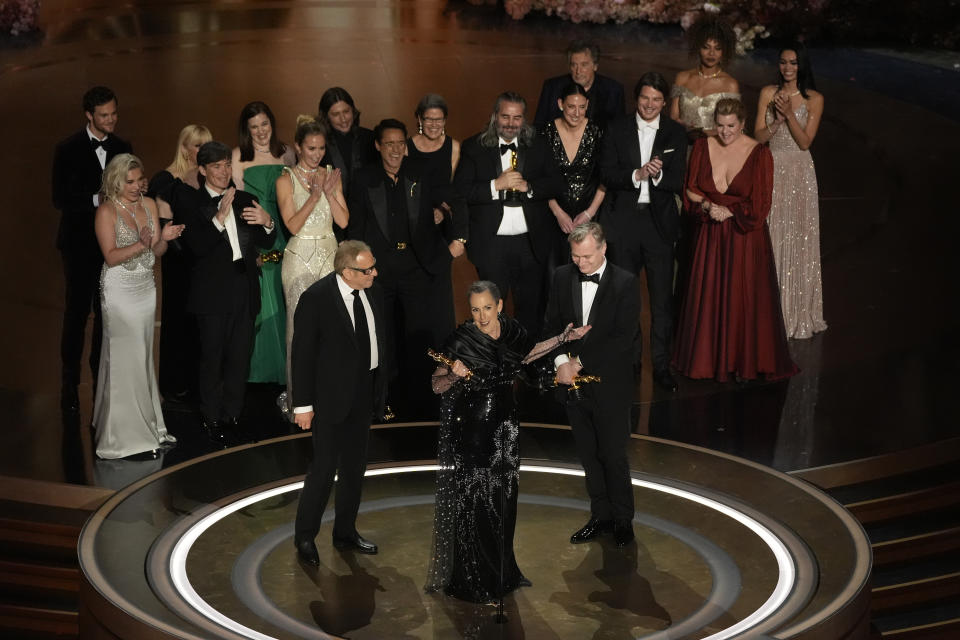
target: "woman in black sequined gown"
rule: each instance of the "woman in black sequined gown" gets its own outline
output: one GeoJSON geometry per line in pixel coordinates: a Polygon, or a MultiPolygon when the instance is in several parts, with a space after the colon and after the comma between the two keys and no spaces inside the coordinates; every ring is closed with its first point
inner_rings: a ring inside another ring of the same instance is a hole
{"type": "Polygon", "coordinates": [[[582,338],[590,327],[568,328],[563,334],[533,346],[520,322],[501,314],[503,303],[495,283],[482,281],[471,284],[469,295],[473,320],[461,324],[448,339],[443,351],[453,364],[439,366],[432,378],[434,392],[442,394],[435,521],[432,552],[426,587],[427,592],[442,590],[448,595],[471,602],[490,602],[520,586],[531,585],[518,568],[513,549],[519,471],[518,426],[514,389],[515,380],[522,375],[521,366],[551,352],[566,341],[582,338]]]}

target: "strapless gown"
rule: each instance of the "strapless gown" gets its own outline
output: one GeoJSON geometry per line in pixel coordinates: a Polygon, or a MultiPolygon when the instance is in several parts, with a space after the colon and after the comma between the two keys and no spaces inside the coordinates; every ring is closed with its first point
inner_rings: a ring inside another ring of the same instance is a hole
{"type": "MultiPolygon", "coordinates": [[[[828,327],[824,320],[821,275],[818,185],[813,161],[810,152],[799,148],[786,125],[781,125],[770,139],[769,144],[774,163],[772,206],[768,221],[779,285],[782,310],[787,338],[808,338],[828,327]]],[[[800,126],[805,126],[809,116],[805,103],[801,103],[795,113],[800,126]]],[[[766,116],[768,123],[772,122],[773,116],[769,110],[766,116]]]]}
{"type": "Polygon", "coordinates": [[[685,125],[699,129],[715,129],[714,112],[718,101],[725,98],[740,98],[740,93],[715,93],[704,96],[698,96],[685,87],[675,85],[671,91],[671,98],[678,97],[679,103],[680,121],[685,125]]]}
{"type": "MultiPolygon", "coordinates": [[[[249,382],[285,384],[286,380],[286,317],[280,263],[264,261],[260,270],[261,307],[255,322],[255,337],[248,378],[249,382]]],[[[284,166],[275,164],[251,166],[244,170],[244,190],[257,197],[260,204],[273,218],[274,230],[271,234],[275,243],[268,249],[260,251],[262,255],[275,251],[283,252],[286,242],[276,200],[275,183],[284,166]]]]}
{"type": "MultiPolygon", "coordinates": [[[[338,245],[333,230],[333,220],[329,202],[323,193],[299,231],[288,240],[282,263],[282,280],[287,312],[286,335],[286,347],[288,355],[291,347],[294,329],[294,317],[299,299],[303,292],[321,278],[333,272],[333,259],[338,245]]],[[[294,209],[299,210],[309,197],[310,193],[290,168],[284,168],[283,173],[292,180],[294,209]]],[[[288,356],[287,363],[287,393],[285,403],[292,397],[290,371],[290,361],[288,356]]]]}
{"type": "MultiPolygon", "coordinates": [[[[103,337],[93,417],[97,457],[105,459],[120,458],[157,449],[162,444],[177,441],[167,433],[161,409],[161,398],[155,376],[153,355],[156,297],[153,269],[155,258],[152,251],[145,251],[112,268],[104,264],[101,271],[100,294],[103,316],[103,337]]],[[[139,230],[130,227],[118,214],[115,224],[116,247],[127,247],[140,241],[139,230]]],[[[152,231],[153,222],[151,217],[147,223],[152,231]]]]}

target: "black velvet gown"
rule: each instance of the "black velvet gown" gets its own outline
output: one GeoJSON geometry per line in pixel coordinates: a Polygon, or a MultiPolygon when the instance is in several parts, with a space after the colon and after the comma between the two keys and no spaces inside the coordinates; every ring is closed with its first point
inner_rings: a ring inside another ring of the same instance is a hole
{"type": "Polygon", "coordinates": [[[496,341],[483,333],[471,321],[460,325],[447,341],[444,354],[452,360],[461,360],[473,373],[471,378],[458,381],[442,395],[438,455],[440,468],[438,472],[433,547],[426,588],[430,592],[442,589],[446,594],[471,602],[490,602],[526,582],[517,564],[513,549],[513,539],[516,520],[519,467],[518,429],[514,384],[521,372],[521,361],[532,345],[519,321],[500,315],[501,335],[496,341]]]}

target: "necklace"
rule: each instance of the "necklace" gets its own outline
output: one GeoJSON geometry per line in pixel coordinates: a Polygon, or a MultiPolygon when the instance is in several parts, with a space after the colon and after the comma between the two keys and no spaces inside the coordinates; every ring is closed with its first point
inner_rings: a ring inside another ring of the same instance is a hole
{"type": "Polygon", "coordinates": [[[133,202],[133,211],[129,208],[123,203],[121,199],[111,196],[111,200],[112,200],[131,216],[137,228],[138,235],[139,234],[141,227],[136,215],[136,209],[138,201],[133,202]]]}
{"type": "Polygon", "coordinates": [[[266,148],[259,147],[255,144],[253,144],[254,149],[256,152],[265,153],[270,153],[270,149],[269,144],[266,148]]]}
{"type": "Polygon", "coordinates": [[[722,69],[718,68],[716,72],[712,74],[704,74],[698,65],[698,74],[700,78],[709,79],[713,79],[719,77],[722,72],[722,69]]]}
{"type": "Polygon", "coordinates": [[[317,168],[311,169],[307,169],[298,163],[295,167],[300,171],[305,174],[314,174],[318,172],[319,168],[319,165],[317,168]]]}
{"type": "Polygon", "coordinates": [[[799,90],[797,90],[792,93],[791,93],[786,96],[791,98],[801,94],[799,90]]]}

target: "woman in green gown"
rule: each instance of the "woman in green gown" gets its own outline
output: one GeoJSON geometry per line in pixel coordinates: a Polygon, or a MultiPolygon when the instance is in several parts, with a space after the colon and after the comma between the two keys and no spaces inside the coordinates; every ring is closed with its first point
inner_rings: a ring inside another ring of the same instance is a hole
{"type": "Polygon", "coordinates": [[[294,148],[279,141],[275,131],[275,118],[269,107],[264,102],[254,101],[243,107],[238,122],[239,146],[233,150],[232,164],[233,180],[237,188],[248,192],[257,197],[261,206],[271,215],[278,230],[274,235],[274,245],[261,253],[260,265],[261,307],[255,322],[255,337],[250,366],[248,382],[286,384],[286,314],[281,277],[281,260],[286,243],[286,238],[278,211],[275,188],[276,180],[285,166],[293,165],[295,161],[294,148]]]}

